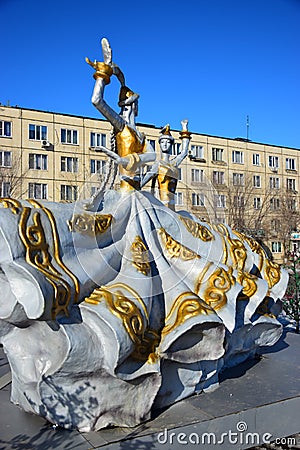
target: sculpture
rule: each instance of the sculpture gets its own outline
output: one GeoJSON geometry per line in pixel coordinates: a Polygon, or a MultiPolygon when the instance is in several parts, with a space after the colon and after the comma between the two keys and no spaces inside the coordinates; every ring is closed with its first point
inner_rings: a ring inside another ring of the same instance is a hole
{"type": "MultiPolygon", "coordinates": [[[[223,367],[233,365],[254,355],[259,345],[273,345],[281,335],[281,324],[275,319],[279,309],[276,300],[284,294],[288,275],[270,260],[258,243],[222,224],[203,223],[190,215],[177,213],[149,193],[139,189],[148,179],[141,181],[137,169],[155,158],[136,129],[133,120],[138,96],[125,87],[124,75],[112,61],[109,43],[104,39],[104,63],[94,62],[96,85],[93,97],[94,104],[112,122],[117,147],[112,150],[100,148],[120,165],[121,187],[119,191],[102,189],[88,202],[66,204],[0,199],[1,286],[4,300],[0,304],[1,331],[0,337],[12,369],[12,401],[27,411],[38,414],[50,421],[66,428],[76,428],[81,431],[96,430],[110,425],[133,426],[149,418],[152,409],[162,407],[218,384],[218,373],[223,367]],[[114,73],[120,79],[122,118],[103,101],[104,87],[114,73]],[[14,241],[10,237],[14,231],[17,237],[14,241]]],[[[184,157],[190,136],[184,121],[185,146],[180,158],[184,157]]],[[[160,174],[160,162],[156,162],[151,174],[160,174]]],[[[167,195],[175,190],[167,188],[167,195]]]]}
{"type": "Polygon", "coordinates": [[[170,128],[169,124],[164,127],[161,132],[161,136],[159,138],[161,153],[161,159],[154,163],[150,171],[147,173],[142,182],[142,187],[151,179],[153,179],[154,183],[152,181],[152,191],[154,194],[155,183],[157,180],[159,188],[159,196],[161,201],[173,211],[175,206],[174,195],[176,190],[179,172],[178,167],[187,155],[188,151],[189,142],[191,138],[191,134],[187,129],[188,121],[186,120],[181,121],[182,126],[182,130],[180,133],[180,138],[182,139],[181,152],[170,161],[171,150],[174,143],[174,139],[170,132],[170,128]]]}

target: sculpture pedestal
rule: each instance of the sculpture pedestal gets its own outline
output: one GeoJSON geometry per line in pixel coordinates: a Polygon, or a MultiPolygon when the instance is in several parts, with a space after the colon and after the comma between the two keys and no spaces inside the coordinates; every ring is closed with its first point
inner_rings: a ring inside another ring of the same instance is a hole
{"type": "MultiPolygon", "coordinates": [[[[12,405],[9,399],[11,386],[7,385],[0,390],[0,412],[2,419],[0,425],[0,442],[6,449],[13,443],[17,446],[25,445],[33,447],[39,445],[42,449],[44,444],[50,450],[62,450],[67,447],[85,450],[92,448],[99,448],[115,450],[123,448],[127,445],[134,448],[150,446],[154,449],[163,449],[169,447],[158,443],[158,434],[168,430],[169,439],[172,432],[177,436],[181,433],[197,433],[199,436],[206,432],[213,432],[220,437],[222,432],[235,431],[237,423],[242,421],[247,423],[249,433],[258,433],[261,439],[266,432],[272,434],[271,441],[299,432],[300,380],[297,375],[300,369],[299,359],[300,345],[300,336],[288,331],[272,349],[263,348],[261,361],[249,361],[237,367],[229,369],[223,374],[219,389],[183,400],[168,408],[163,412],[157,413],[155,418],[135,428],[113,428],[82,434],[75,430],[69,431],[59,428],[54,429],[42,418],[28,414],[12,405]]],[[[0,348],[1,373],[0,383],[9,370],[8,362],[5,365],[5,356],[0,348]]],[[[174,438],[174,448],[181,447],[174,438]]],[[[213,445],[200,447],[210,449],[213,445]]],[[[244,444],[239,448],[248,448],[244,444]]]]}

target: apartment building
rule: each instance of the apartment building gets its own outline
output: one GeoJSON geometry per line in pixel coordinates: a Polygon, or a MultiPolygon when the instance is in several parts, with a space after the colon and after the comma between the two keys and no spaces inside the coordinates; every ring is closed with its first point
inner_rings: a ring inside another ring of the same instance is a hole
{"type": "MultiPolygon", "coordinates": [[[[263,241],[271,250],[276,261],[282,262],[287,245],[287,241],[292,250],[296,250],[300,241],[298,226],[298,217],[300,153],[298,149],[258,143],[243,139],[231,139],[201,134],[193,131],[189,154],[181,165],[176,197],[177,210],[185,209],[204,220],[225,222],[263,241]]],[[[100,184],[106,169],[106,157],[94,149],[101,144],[110,148],[110,136],[111,126],[106,120],[0,105],[0,197],[33,198],[54,201],[71,201],[90,196],[100,184]]],[[[138,124],[139,130],[144,133],[159,154],[158,140],[160,129],[152,125],[138,124]]],[[[180,152],[179,130],[173,130],[171,134],[175,137],[174,156],[180,152]]]]}

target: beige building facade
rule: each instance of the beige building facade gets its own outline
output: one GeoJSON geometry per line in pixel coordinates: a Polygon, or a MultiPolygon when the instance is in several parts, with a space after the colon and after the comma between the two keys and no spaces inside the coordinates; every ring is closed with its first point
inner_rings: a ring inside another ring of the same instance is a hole
{"type": "MultiPolygon", "coordinates": [[[[275,261],[282,262],[287,248],[295,251],[298,247],[298,218],[300,149],[262,144],[243,139],[231,139],[205,135],[192,131],[189,154],[180,167],[180,179],[178,183],[176,196],[177,210],[185,209],[204,220],[227,222],[232,226],[262,239],[272,252],[275,261]]],[[[106,120],[0,105],[0,197],[33,198],[51,201],[71,201],[90,196],[100,184],[106,169],[106,157],[94,149],[100,145],[110,147],[110,125],[106,120]]],[[[138,124],[139,129],[159,152],[158,140],[160,129],[150,125],[138,124]]],[[[180,152],[179,130],[173,130],[171,134],[175,137],[174,155],[180,152]]]]}

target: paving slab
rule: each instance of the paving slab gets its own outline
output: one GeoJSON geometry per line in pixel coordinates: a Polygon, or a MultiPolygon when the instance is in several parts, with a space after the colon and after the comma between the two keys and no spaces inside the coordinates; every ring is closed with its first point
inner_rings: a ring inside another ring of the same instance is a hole
{"type": "MultiPolygon", "coordinates": [[[[82,450],[93,449],[109,450],[124,449],[170,449],[195,448],[197,443],[204,449],[219,447],[223,449],[242,449],[262,445],[264,435],[271,436],[270,440],[291,435],[300,431],[300,336],[286,329],[282,339],[272,348],[263,348],[258,359],[246,362],[234,368],[228,369],[221,374],[219,388],[214,391],[193,396],[175,404],[163,411],[156,411],[151,420],[135,428],[124,428],[118,427],[87,433],[83,433],[54,428],[43,419],[24,412],[9,402],[10,384],[4,386],[0,391],[0,450],[23,449],[51,450],[72,449],[82,450]],[[238,434],[239,443],[229,442],[229,433],[233,434],[230,439],[234,441],[234,433],[238,434]]],[[[0,362],[5,363],[5,356],[0,353],[0,362]]],[[[5,368],[4,375],[9,374],[5,368]]]]}

